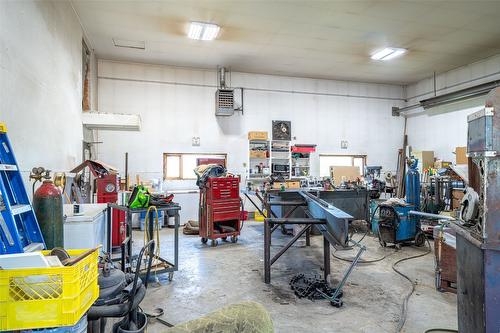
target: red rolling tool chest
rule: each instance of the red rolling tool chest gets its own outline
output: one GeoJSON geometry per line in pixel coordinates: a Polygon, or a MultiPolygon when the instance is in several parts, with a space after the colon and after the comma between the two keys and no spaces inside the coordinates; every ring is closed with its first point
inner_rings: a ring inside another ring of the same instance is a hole
{"type": "Polygon", "coordinates": [[[199,234],[203,243],[206,243],[210,238],[212,246],[216,246],[218,237],[225,241],[229,236],[232,243],[236,243],[240,232],[242,215],[241,202],[239,194],[239,187],[240,179],[237,177],[222,177],[220,178],[209,178],[204,188],[200,189],[200,225],[199,234]]]}

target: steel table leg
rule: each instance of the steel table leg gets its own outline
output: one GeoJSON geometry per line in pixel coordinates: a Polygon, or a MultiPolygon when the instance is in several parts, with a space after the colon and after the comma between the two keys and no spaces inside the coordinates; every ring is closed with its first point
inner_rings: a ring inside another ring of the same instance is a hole
{"type": "Polygon", "coordinates": [[[112,211],[111,207],[108,206],[107,209],[107,249],[105,249],[105,252],[108,252],[110,255],[111,257],[112,249],[112,211]]]}
{"type": "Polygon", "coordinates": [[[264,283],[269,284],[271,279],[271,275],[270,271],[271,267],[270,258],[271,234],[271,229],[270,222],[265,220],[264,223],[264,283]]]}
{"type": "Polygon", "coordinates": [[[250,197],[247,193],[244,193],[244,194],[246,197],[259,212],[263,217],[264,215],[264,214],[262,210],[250,197]]]}
{"type": "Polygon", "coordinates": [[[129,241],[127,244],[127,257],[124,263],[123,264],[124,267],[126,267],[126,261],[129,261],[129,266],[128,270],[131,270],[132,247],[132,212],[128,211],[127,211],[126,215],[127,235],[129,239],[129,241]]]}
{"type": "Polygon", "coordinates": [[[324,279],[327,280],[327,279],[330,274],[330,269],[331,271],[330,264],[330,244],[328,240],[327,240],[326,237],[323,238],[324,242],[324,279]]]}
{"type": "Polygon", "coordinates": [[[178,269],[178,261],[179,237],[178,232],[180,224],[180,215],[178,211],[177,210],[174,218],[175,220],[174,243],[174,266],[175,266],[174,270],[177,271],[178,269]]]}
{"type": "Polygon", "coordinates": [[[311,226],[312,225],[306,225],[284,246],[280,249],[276,255],[274,256],[273,257],[270,262],[271,265],[293,245],[311,226]]]}
{"type": "MultiPolygon", "coordinates": [[[[151,209],[148,214],[149,214],[148,219],[148,241],[154,239],[154,213],[153,209],[151,209]]],[[[157,246],[160,246],[158,243],[157,246]]]]}

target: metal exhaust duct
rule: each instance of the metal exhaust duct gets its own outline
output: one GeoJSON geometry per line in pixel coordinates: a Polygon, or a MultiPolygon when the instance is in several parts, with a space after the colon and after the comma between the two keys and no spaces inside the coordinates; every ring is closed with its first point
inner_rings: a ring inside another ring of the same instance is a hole
{"type": "Polygon", "coordinates": [[[467,88],[429,98],[420,101],[416,104],[401,108],[395,107],[392,108],[392,112],[394,116],[405,115],[411,111],[421,107],[425,110],[427,110],[441,106],[447,105],[453,103],[457,103],[476,98],[478,98],[487,94],[493,89],[500,86],[500,80],[496,80],[490,82],[467,88]]]}

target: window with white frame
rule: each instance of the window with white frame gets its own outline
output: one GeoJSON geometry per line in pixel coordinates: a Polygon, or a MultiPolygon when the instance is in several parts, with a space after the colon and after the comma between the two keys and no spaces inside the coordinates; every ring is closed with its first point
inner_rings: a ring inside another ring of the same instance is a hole
{"type": "Polygon", "coordinates": [[[164,153],[163,161],[164,161],[163,169],[164,179],[172,180],[177,179],[179,180],[184,179],[197,179],[194,170],[198,165],[205,164],[219,164],[226,167],[227,163],[227,154],[208,154],[186,153],[164,153]]]}
{"type": "Polygon", "coordinates": [[[330,176],[330,166],[357,166],[359,169],[359,175],[361,176],[363,175],[366,163],[366,155],[344,155],[324,154],[320,154],[319,159],[320,157],[320,177],[326,177],[330,176]]]}

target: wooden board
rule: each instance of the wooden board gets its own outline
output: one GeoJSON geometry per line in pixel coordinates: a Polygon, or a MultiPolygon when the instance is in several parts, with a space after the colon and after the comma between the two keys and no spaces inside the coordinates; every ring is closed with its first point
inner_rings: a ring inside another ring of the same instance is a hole
{"type": "Polygon", "coordinates": [[[264,141],[268,139],[268,132],[264,131],[251,131],[249,132],[248,133],[248,139],[251,140],[264,140],[264,141]]]}
{"type": "Polygon", "coordinates": [[[467,151],[467,147],[457,147],[456,146],[455,151],[456,164],[467,164],[468,162],[467,156],[466,155],[467,151]]]}
{"type": "Polygon", "coordinates": [[[412,155],[419,160],[418,164],[420,172],[421,171],[430,168],[434,166],[434,151],[414,151],[413,150],[412,155]]]}
{"type": "Polygon", "coordinates": [[[330,174],[334,181],[334,184],[337,185],[341,184],[342,182],[349,181],[354,181],[358,178],[360,177],[359,168],[360,167],[354,166],[331,166],[330,169],[330,174]]]}

